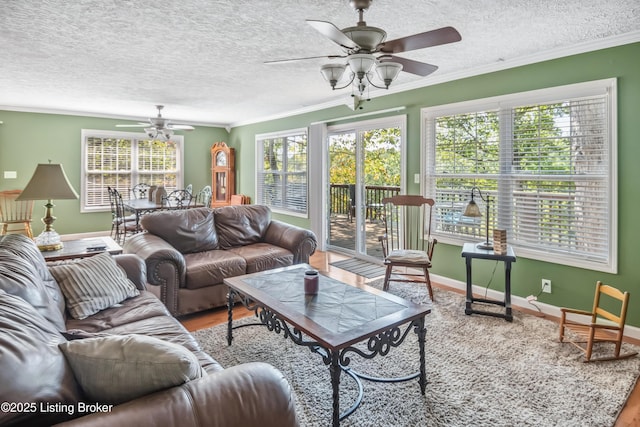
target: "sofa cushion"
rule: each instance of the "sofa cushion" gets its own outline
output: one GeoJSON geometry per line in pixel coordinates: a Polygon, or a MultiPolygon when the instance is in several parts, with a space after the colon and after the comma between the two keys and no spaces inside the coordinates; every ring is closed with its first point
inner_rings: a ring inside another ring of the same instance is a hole
{"type": "Polygon", "coordinates": [[[32,306],[46,319],[60,331],[65,329],[64,322],[64,316],[55,303],[36,269],[26,258],[19,256],[5,248],[4,241],[0,245],[0,288],[10,294],[15,295],[23,299],[32,306]]]}
{"type": "Polygon", "coordinates": [[[110,404],[118,404],[198,378],[204,375],[195,355],[180,345],[143,335],[131,334],[91,338],[69,341],[59,345],[71,366],[77,380],[87,397],[92,401],[110,404]]]}
{"type": "Polygon", "coordinates": [[[222,283],[224,278],[232,277],[245,274],[247,265],[245,259],[240,256],[229,251],[221,250],[215,250],[199,253],[187,254],[184,256],[186,265],[186,274],[185,287],[189,289],[197,289],[217,284],[222,283]]]}
{"type": "Polygon", "coordinates": [[[66,323],[66,329],[77,329],[84,330],[88,332],[99,332],[107,330],[123,325],[131,324],[140,320],[165,316],[170,317],[169,313],[165,306],[161,303],[155,295],[148,291],[140,291],[139,295],[125,300],[118,304],[100,311],[99,312],[84,319],[76,319],[69,317],[66,323]]]}
{"type": "Polygon", "coordinates": [[[294,256],[289,250],[273,245],[266,243],[256,243],[250,245],[229,249],[228,251],[236,254],[245,259],[246,265],[246,274],[282,267],[293,265],[294,256]]]}
{"type": "MultiPolygon", "coordinates": [[[[0,401],[27,404],[69,404],[83,399],[75,381],[73,373],[57,345],[66,341],[56,327],[45,319],[38,311],[23,299],[0,290],[0,401]]],[[[26,425],[51,425],[60,421],[61,413],[43,413],[31,414],[26,411],[0,411],[0,425],[4,425],[22,422],[26,425]],[[36,418],[31,422],[27,420],[31,415],[36,418]]]]}
{"type": "Polygon", "coordinates": [[[246,245],[261,242],[271,221],[271,212],[268,206],[261,205],[241,205],[237,206],[227,206],[214,209],[215,217],[215,224],[218,235],[219,244],[220,248],[224,249],[246,245]]]}
{"type": "Polygon", "coordinates": [[[218,239],[214,222],[214,215],[212,210],[208,208],[193,208],[180,210],[156,212],[142,217],[141,222],[142,227],[149,232],[158,236],[168,242],[177,250],[182,253],[190,253],[199,252],[216,249],[218,248],[218,239]]]}
{"type": "Polygon", "coordinates": [[[57,283],[50,273],[42,253],[38,248],[34,241],[26,236],[21,234],[8,234],[10,235],[0,236],[1,241],[0,246],[8,251],[13,253],[29,262],[36,270],[40,276],[44,285],[58,310],[63,317],[65,313],[65,304],[63,295],[57,283]]]}
{"type": "Polygon", "coordinates": [[[121,302],[126,299],[138,295],[139,291],[127,277],[124,271],[115,261],[109,253],[105,252],[100,254],[65,264],[51,267],[50,271],[57,281],[65,297],[67,308],[71,316],[77,319],[82,319],[121,302]]]}

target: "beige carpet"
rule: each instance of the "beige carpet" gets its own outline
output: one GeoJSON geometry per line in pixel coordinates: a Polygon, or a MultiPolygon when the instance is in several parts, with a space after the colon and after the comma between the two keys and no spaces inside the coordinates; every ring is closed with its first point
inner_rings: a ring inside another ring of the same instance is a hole
{"type": "MultiPolygon", "coordinates": [[[[434,309],[427,317],[427,396],[421,396],[416,380],[396,384],[364,383],[364,399],[362,405],[349,417],[341,422],[344,426],[612,426],[640,372],[640,357],[621,361],[584,364],[578,360],[579,352],[569,344],[560,344],[557,340],[558,324],[537,317],[515,312],[513,324],[494,317],[464,315],[464,299],[462,295],[436,289],[434,309]]],[[[260,326],[241,328],[234,331],[234,341],[231,347],[226,345],[226,324],[194,333],[204,349],[226,367],[250,361],[266,361],[281,370],[292,385],[297,410],[303,427],[330,425],[331,391],[328,369],[319,356],[260,326]]],[[[408,374],[418,370],[418,353],[416,340],[412,332],[406,342],[385,356],[366,360],[354,355],[350,367],[375,376],[408,374]]],[[[425,288],[415,284],[391,283],[391,292],[417,302],[427,300],[425,288]]],[[[355,400],[356,392],[353,380],[343,374],[341,388],[341,409],[346,408],[355,400]]],[[[248,322],[254,319],[245,319],[237,322],[248,322]]]]}

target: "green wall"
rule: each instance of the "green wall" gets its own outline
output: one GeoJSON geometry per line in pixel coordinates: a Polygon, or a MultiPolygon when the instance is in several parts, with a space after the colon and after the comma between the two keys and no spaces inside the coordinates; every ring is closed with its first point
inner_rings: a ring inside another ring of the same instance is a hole
{"type": "MultiPolygon", "coordinates": [[[[115,125],[124,121],[120,120],[78,116],[8,111],[0,110],[0,119],[3,123],[0,127],[0,190],[25,188],[38,163],[47,163],[49,159],[54,163],[61,163],[73,187],[80,192],[81,160],[81,129],[116,130],[115,125]],[[3,171],[17,171],[17,179],[4,179],[3,171]]],[[[209,127],[197,127],[194,131],[182,133],[184,141],[185,184],[193,184],[193,189],[199,189],[206,185],[210,185],[210,164],[209,149],[215,141],[228,141],[229,134],[225,129],[209,127]]],[[[80,199],[55,201],[54,215],[58,218],[53,227],[61,234],[110,230],[111,212],[80,213],[80,199]]],[[[34,207],[34,221],[32,225],[34,234],[38,234],[44,229],[39,220],[44,214],[44,201],[36,201],[34,207]]]]}
{"type": "MultiPolygon", "coordinates": [[[[637,165],[640,151],[640,42],[628,45],[576,55],[454,81],[378,98],[365,104],[365,109],[353,113],[347,107],[342,106],[276,120],[237,127],[231,130],[230,144],[236,148],[238,155],[238,191],[255,197],[255,134],[304,127],[313,122],[402,106],[407,108],[398,114],[407,114],[407,162],[406,178],[409,192],[419,193],[419,186],[413,183],[413,174],[420,172],[420,108],[575,83],[615,77],[618,83],[618,183],[619,213],[618,274],[614,275],[521,258],[514,265],[512,275],[512,294],[524,297],[539,292],[541,278],[552,279],[552,294],[540,294],[539,301],[558,306],[591,308],[596,280],[603,280],[632,293],[628,324],[640,327],[640,263],[637,259],[637,240],[640,235],[640,222],[635,214],[640,208],[640,192],[637,184],[640,180],[640,169],[637,165]]],[[[461,281],[465,281],[465,269],[459,246],[438,244],[435,251],[433,273],[461,281]]],[[[504,279],[501,264],[493,274],[494,262],[474,261],[474,284],[489,285],[491,289],[504,290],[504,279]]],[[[308,227],[310,220],[281,216],[284,220],[308,227]]],[[[318,183],[311,182],[310,192],[324,191],[318,183]]],[[[349,95],[345,92],[345,101],[349,95]]]]}
{"type": "MultiPolygon", "coordinates": [[[[540,295],[539,301],[553,305],[590,308],[595,280],[602,280],[632,292],[629,323],[640,328],[640,264],[637,260],[636,242],[640,234],[640,222],[635,214],[640,208],[638,185],[640,181],[640,169],[637,165],[640,152],[640,42],[628,45],[557,59],[377,98],[365,104],[365,109],[354,112],[343,105],[310,113],[233,128],[230,133],[220,128],[198,127],[194,132],[185,132],[185,181],[198,188],[209,183],[210,177],[209,147],[216,141],[226,141],[236,149],[237,177],[237,192],[247,194],[255,201],[255,134],[304,127],[313,122],[402,106],[407,108],[398,114],[407,114],[407,179],[409,192],[417,193],[420,187],[413,183],[413,174],[420,172],[420,108],[581,82],[614,77],[618,79],[618,186],[619,212],[618,274],[614,275],[521,258],[514,265],[512,279],[514,295],[525,296],[539,293],[541,277],[552,279],[554,293],[540,295]]],[[[0,169],[0,189],[24,188],[37,163],[49,160],[63,164],[72,184],[78,191],[80,187],[80,129],[113,129],[118,120],[74,116],[0,111],[0,169]],[[1,171],[14,170],[19,173],[16,180],[4,180],[1,171]]],[[[76,233],[109,229],[109,213],[81,214],[79,201],[56,201],[56,229],[61,233],[76,233]]],[[[433,273],[464,282],[464,263],[458,246],[438,244],[435,251],[433,273]]],[[[499,290],[503,289],[503,274],[499,265],[492,280],[493,262],[474,262],[474,283],[499,290]]],[[[308,228],[309,219],[279,215],[275,217],[308,228]]],[[[319,184],[312,181],[310,191],[323,191],[319,184]]],[[[44,209],[36,206],[34,217],[42,217],[44,209]]],[[[36,220],[34,232],[42,230],[36,220]]]]}

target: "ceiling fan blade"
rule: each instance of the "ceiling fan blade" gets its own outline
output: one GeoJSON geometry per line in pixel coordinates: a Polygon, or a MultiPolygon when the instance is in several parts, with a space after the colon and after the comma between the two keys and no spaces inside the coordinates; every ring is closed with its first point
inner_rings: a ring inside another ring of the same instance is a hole
{"type": "Polygon", "coordinates": [[[345,49],[350,50],[360,49],[360,46],[348,37],[339,29],[335,25],[331,23],[326,21],[312,20],[306,20],[306,22],[319,32],[345,49]]]}
{"type": "Polygon", "coordinates": [[[166,126],[167,129],[176,130],[192,130],[196,129],[194,127],[190,125],[180,124],[170,124],[166,126]]]}
{"type": "Polygon", "coordinates": [[[381,43],[378,48],[378,51],[388,54],[405,52],[418,49],[460,41],[462,37],[454,27],[444,27],[442,28],[413,35],[381,43]]]}
{"type": "Polygon", "coordinates": [[[403,65],[402,71],[424,77],[436,71],[438,67],[434,65],[391,55],[386,55],[379,61],[384,62],[391,61],[399,63],[403,65]]]}
{"type": "Polygon", "coordinates": [[[296,61],[314,59],[326,58],[327,59],[346,58],[346,55],[324,55],[322,56],[314,56],[308,57],[294,58],[277,60],[265,61],[264,64],[269,64],[288,63],[296,61]]]}
{"type": "Polygon", "coordinates": [[[142,128],[150,126],[150,124],[148,123],[140,123],[138,124],[133,125],[125,124],[118,124],[114,125],[117,127],[128,128],[126,127],[133,128],[142,128]]]}

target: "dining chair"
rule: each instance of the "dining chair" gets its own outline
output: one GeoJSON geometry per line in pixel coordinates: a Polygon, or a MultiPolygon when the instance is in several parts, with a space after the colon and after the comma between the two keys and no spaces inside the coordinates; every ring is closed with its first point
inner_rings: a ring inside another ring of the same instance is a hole
{"type": "Polygon", "coordinates": [[[212,189],[210,185],[208,185],[204,187],[197,193],[196,198],[196,203],[204,205],[206,207],[210,207],[211,200],[212,196],[212,189]]]}
{"type": "Polygon", "coordinates": [[[185,190],[192,194],[193,194],[193,188],[192,184],[188,184],[185,188],[185,190]]]}
{"type": "Polygon", "coordinates": [[[192,201],[193,197],[189,191],[185,190],[172,190],[168,195],[163,198],[163,202],[169,207],[179,209],[183,209],[188,208],[192,201]]]}
{"type": "Polygon", "coordinates": [[[434,200],[417,195],[397,195],[382,199],[383,210],[381,214],[385,225],[385,233],[377,238],[382,244],[383,257],[386,268],[383,290],[388,291],[390,281],[421,283],[425,283],[432,301],[433,293],[429,273],[433,253],[437,240],[431,238],[431,219],[434,200]],[[404,267],[406,270],[393,271],[398,267],[404,267]],[[421,270],[421,274],[415,273],[416,269],[421,270]],[[394,280],[390,279],[393,272],[394,280]]]}
{"type": "Polygon", "coordinates": [[[107,187],[108,191],[111,209],[112,217],[111,237],[119,244],[122,245],[128,235],[133,235],[139,231],[136,223],[136,219],[135,215],[126,215],[124,204],[121,194],[116,189],[111,187],[107,187]]]}
{"type": "Polygon", "coordinates": [[[16,198],[21,194],[22,190],[9,190],[0,192],[0,223],[3,225],[0,231],[0,235],[4,235],[8,233],[10,224],[12,227],[12,231],[24,231],[29,238],[33,238],[32,228],[31,227],[33,207],[34,203],[33,200],[17,201],[16,198]],[[21,228],[14,228],[13,225],[17,225],[21,228]]]}
{"type": "Polygon", "coordinates": [[[135,199],[144,199],[149,197],[148,193],[150,189],[150,185],[145,183],[137,183],[131,190],[132,194],[135,199]]]}
{"type": "Polygon", "coordinates": [[[584,354],[584,362],[599,361],[607,361],[627,358],[637,355],[637,352],[629,352],[621,355],[621,348],[630,294],[622,291],[612,286],[603,284],[601,281],[597,281],[596,286],[593,307],[591,311],[566,308],[561,308],[560,334],[559,338],[560,342],[569,342],[581,350],[584,354]],[[593,357],[594,346],[598,343],[614,343],[613,352],[593,357]],[[570,320],[569,315],[575,315],[570,320]]]}

